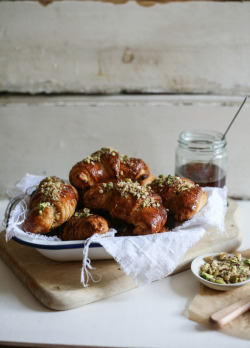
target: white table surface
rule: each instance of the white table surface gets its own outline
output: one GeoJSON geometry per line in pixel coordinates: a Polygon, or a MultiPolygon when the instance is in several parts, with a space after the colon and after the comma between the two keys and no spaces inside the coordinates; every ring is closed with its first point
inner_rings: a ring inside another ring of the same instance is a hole
{"type": "MultiPolygon", "coordinates": [[[[188,319],[187,309],[199,289],[199,283],[192,275],[190,269],[181,273],[153,283],[146,287],[134,289],[122,294],[72,310],[58,312],[48,309],[39,303],[3,262],[1,259],[0,261],[0,344],[29,346],[40,345],[76,346],[80,347],[87,346],[114,347],[193,347],[228,347],[250,347],[249,340],[242,337],[236,337],[224,330],[216,331],[196,323],[188,319]]],[[[243,234],[242,250],[250,248],[250,238],[249,221],[250,201],[237,201],[239,205],[239,214],[237,223],[243,234]]],[[[2,217],[7,201],[0,201],[0,217],[2,217]]]]}

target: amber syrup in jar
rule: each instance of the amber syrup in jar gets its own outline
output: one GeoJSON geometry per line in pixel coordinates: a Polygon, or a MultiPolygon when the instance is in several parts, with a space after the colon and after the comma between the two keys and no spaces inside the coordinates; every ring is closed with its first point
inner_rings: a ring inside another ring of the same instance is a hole
{"type": "Polygon", "coordinates": [[[185,177],[190,179],[202,187],[208,186],[213,187],[224,187],[226,183],[227,159],[226,141],[221,133],[212,131],[184,131],[179,135],[178,142],[178,146],[176,150],[175,167],[175,176],[185,177]]]}

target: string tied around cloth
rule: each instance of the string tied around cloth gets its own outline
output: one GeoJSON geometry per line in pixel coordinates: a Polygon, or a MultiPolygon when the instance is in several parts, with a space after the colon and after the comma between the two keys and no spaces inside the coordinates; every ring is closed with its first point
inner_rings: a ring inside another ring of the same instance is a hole
{"type": "Polygon", "coordinates": [[[86,240],[85,247],[84,245],[83,252],[83,258],[81,274],[81,283],[82,283],[84,287],[88,287],[89,279],[90,279],[94,282],[99,282],[101,279],[101,275],[97,275],[98,278],[96,280],[94,277],[91,273],[90,270],[96,269],[91,265],[91,261],[89,257],[88,258],[90,244],[93,243],[100,243],[101,245],[101,239],[110,237],[114,237],[116,230],[112,229],[110,229],[110,231],[104,234],[100,234],[96,233],[86,240]]]}
{"type": "MultiPolygon", "coordinates": [[[[19,193],[14,195],[12,192],[8,191],[9,201],[9,202],[7,206],[2,224],[7,230],[10,221],[11,221],[11,225],[14,226],[20,225],[24,222],[25,216],[25,214],[28,208],[27,204],[28,194],[26,193],[19,193]],[[13,210],[15,209],[17,203],[19,203],[19,201],[21,205],[20,208],[20,212],[14,218],[13,214],[13,210]]],[[[7,238],[7,233],[6,236],[7,238]]]]}
{"type": "Polygon", "coordinates": [[[6,191],[9,198],[9,202],[5,211],[4,218],[2,221],[2,225],[5,227],[6,231],[6,242],[14,236],[13,230],[17,227],[22,225],[25,219],[26,214],[28,210],[28,206],[30,198],[31,193],[35,190],[35,186],[31,186],[33,187],[28,187],[25,191],[16,193],[14,193],[10,190],[6,191]],[[11,228],[8,228],[10,224],[11,228]],[[14,213],[15,210],[15,215],[14,213]]]}

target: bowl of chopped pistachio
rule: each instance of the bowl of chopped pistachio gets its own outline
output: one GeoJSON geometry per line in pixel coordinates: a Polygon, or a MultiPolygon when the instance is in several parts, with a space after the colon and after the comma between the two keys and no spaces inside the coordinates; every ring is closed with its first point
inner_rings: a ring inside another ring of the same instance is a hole
{"type": "Polygon", "coordinates": [[[218,253],[213,253],[200,256],[194,259],[191,264],[191,270],[194,275],[201,283],[210,288],[217,290],[226,291],[234,289],[238,287],[243,286],[250,281],[250,259],[243,258],[241,254],[237,252],[233,254],[231,254],[224,252],[218,253]]]}

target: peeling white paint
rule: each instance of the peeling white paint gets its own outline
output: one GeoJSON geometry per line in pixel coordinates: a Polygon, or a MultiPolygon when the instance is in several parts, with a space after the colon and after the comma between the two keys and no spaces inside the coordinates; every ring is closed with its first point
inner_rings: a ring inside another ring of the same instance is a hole
{"type": "Polygon", "coordinates": [[[36,2],[23,1],[11,2],[0,2],[0,91],[38,93],[76,93],[118,93],[122,91],[131,92],[201,93],[237,95],[250,94],[250,2],[175,2],[155,5],[151,7],[142,7],[132,1],[117,6],[111,3],[91,1],[67,1],[57,2],[45,7],[36,2]]]}
{"type": "MultiPolygon", "coordinates": [[[[242,98],[217,97],[167,96],[155,97],[151,96],[87,97],[66,97],[62,96],[52,97],[45,96],[35,97],[0,97],[0,186],[5,190],[12,188],[16,181],[26,173],[57,175],[66,179],[73,164],[82,159],[101,147],[110,146],[117,148],[124,154],[142,158],[149,164],[154,174],[174,174],[174,155],[179,133],[186,129],[211,129],[224,132],[241,104],[242,98]]],[[[227,182],[230,196],[250,198],[250,188],[248,184],[249,179],[250,165],[248,158],[248,150],[250,146],[249,130],[250,126],[250,101],[247,101],[237,120],[227,136],[229,159],[227,182]]]]}

